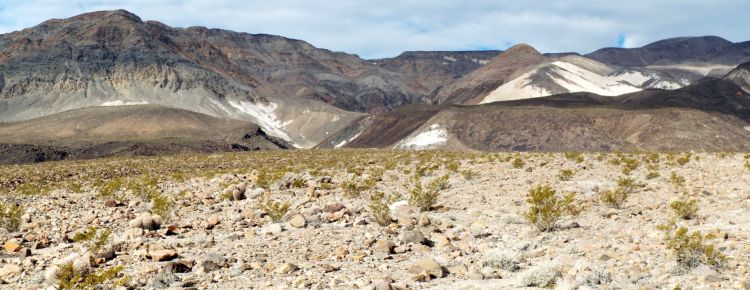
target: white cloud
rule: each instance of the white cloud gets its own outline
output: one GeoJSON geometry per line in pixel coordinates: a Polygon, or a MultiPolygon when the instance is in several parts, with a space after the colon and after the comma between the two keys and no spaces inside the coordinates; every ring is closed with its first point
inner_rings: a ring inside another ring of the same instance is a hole
{"type": "Polygon", "coordinates": [[[563,0],[559,1],[530,0],[526,1],[468,0],[357,0],[275,0],[271,1],[210,0],[72,0],[1,0],[0,5],[0,33],[32,26],[50,18],[63,18],[90,11],[123,8],[137,14],[145,20],[157,20],[169,25],[183,27],[197,25],[253,33],[268,33],[306,40],[314,45],[334,50],[356,53],[369,58],[393,56],[405,50],[451,50],[474,49],[481,47],[503,49],[515,43],[524,42],[546,52],[574,51],[587,52],[606,46],[615,46],[619,34],[626,33],[626,46],[637,46],[668,37],[699,35],[718,35],[733,41],[747,41],[746,11],[750,11],[750,1],[743,0],[687,1],[668,0],[630,1],[626,5],[610,1],[563,0]]]}

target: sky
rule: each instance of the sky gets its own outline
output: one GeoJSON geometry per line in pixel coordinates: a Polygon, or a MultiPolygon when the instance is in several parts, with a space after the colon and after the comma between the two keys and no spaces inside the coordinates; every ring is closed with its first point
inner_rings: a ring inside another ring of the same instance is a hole
{"type": "Polygon", "coordinates": [[[202,26],[252,33],[266,33],[304,40],[318,47],[357,54],[365,58],[393,57],[404,51],[417,50],[472,50],[505,49],[517,43],[526,43],[543,52],[571,52],[587,53],[603,47],[637,47],[665,38],[687,36],[717,35],[735,42],[750,40],[750,26],[747,21],[750,4],[748,0],[632,0],[626,1],[536,0],[265,0],[68,0],[0,0],[0,34],[33,26],[51,18],[65,18],[90,11],[125,9],[138,15],[144,20],[156,20],[174,27],[202,26]]]}

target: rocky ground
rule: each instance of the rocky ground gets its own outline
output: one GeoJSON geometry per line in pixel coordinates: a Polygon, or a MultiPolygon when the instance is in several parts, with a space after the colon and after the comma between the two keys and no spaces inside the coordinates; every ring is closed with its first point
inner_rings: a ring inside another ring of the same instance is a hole
{"type": "Polygon", "coordinates": [[[599,289],[750,289],[750,190],[750,166],[744,154],[595,154],[507,153],[491,154],[349,150],[318,150],[80,161],[0,167],[3,206],[18,204],[23,210],[18,229],[1,229],[0,289],[52,289],[59,286],[112,288],[275,289],[496,289],[520,288],[599,289]],[[717,238],[703,241],[714,246],[727,258],[716,265],[704,263],[683,267],[657,227],[672,220],[692,231],[714,234],[717,238]],[[563,216],[553,231],[542,232],[526,219],[528,190],[545,183],[560,193],[575,193],[578,216],[563,216]],[[618,209],[601,202],[601,193],[617,188],[617,179],[631,178],[639,185],[618,209]],[[689,221],[675,218],[669,203],[682,197],[698,200],[699,210],[689,221]],[[438,191],[437,202],[424,211],[408,202],[418,181],[424,191],[438,191]],[[373,208],[387,204],[391,224],[379,225],[373,208]],[[447,186],[436,189],[429,184],[447,174],[447,186]],[[559,177],[564,169],[571,169],[572,177],[559,177]],[[384,193],[384,199],[371,199],[378,192],[384,193]],[[97,234],[85,235],[92,228],[97,234]]]}

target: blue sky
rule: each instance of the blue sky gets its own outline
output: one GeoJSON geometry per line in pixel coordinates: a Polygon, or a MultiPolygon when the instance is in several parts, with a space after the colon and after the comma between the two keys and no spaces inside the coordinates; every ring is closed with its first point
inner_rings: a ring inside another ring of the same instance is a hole
{"type": "Polygon", "coordinates": [[[547,1],[537,0],[515,1],[493,0],[275,0],[267,1],[193,0],[0,0],[0,34],[32,26],[51,18],[64,18],[94,10],[126,9],[146,20],[156,20],[172,26],[202,26],[254,33],[268,33],[306,40],[319,47],[358,54],[366,58],[390,57],[407,50],[451,50],[504,49],[515,43],[527,43],[544,52],[589,52],[598,48],[611,46],[636,47],[664,38],[684,36],[717,35],[736,42],[750,40],[750,28],[747,24],[747,14],[750,9],[750,0],[703,0],[597,1],[567,0],[547,1]]]}

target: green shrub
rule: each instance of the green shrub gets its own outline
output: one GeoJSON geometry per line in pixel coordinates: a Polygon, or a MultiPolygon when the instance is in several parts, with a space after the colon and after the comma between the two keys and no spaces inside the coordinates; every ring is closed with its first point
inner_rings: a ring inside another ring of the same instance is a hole
{"type": "Polygon", "coordinates": [[[671,172],[670,178],[670,182],[676,187],[674,188],[682,188],[685,184],[685,178],[679,175],[674,172],[671,172]]]}
{"type": "Polygon", "coordinates": [[[665,241],[668,249],[672,250],[676,258],[679,267],[684,270],[690,269],[696,267],[701,264],[705,264],[717,267],[720,267],[726,260],[726,256],[721,253],[720,250],[713,245],[706,242],[715,238],[712,234],[702,235],[700,231],[689,232],[687,228],[683,227],[677,228],[673,221],[671,224],[659,226],[658,229],[665,233],[665,241]]]}
{"type": "Polygon", "coordinates": [[[259,208],[264,211],[269,218],[274,222],[278,222],[282,221],[284,217],[290,208],[290,204],[287,202],[283,202],[275,201],[269,194],[265,194],[259,201],[259,208]]]}
{"type": "Polygon", "coordinates": [[[692,156],[692,154],[688,152],[676,159],[676,161],[679,165],[683,165],[687,164],[692,156]]]}
{"type": "Polygon", "coordinates": [[[255,181],[257,186],[264,189],[270,189],[272,183],[282,178],[286,172],[285,170],[276,170],[272,171],[260,170],[257,176],[255,181]]]}
{"type": "Polygon", "coordinates": [[[564,169],[559,172],[558,177],[560,181],[567,181],[571,180],[574,175],[574,173],[572,170],[568,169],[564,169]]]}
{"type": "Polygon", "coordinates": [[[307,186],[307,182],[305,179],[301,178],[294,178],[291,182],[290,186],[293,188],[304,188],[307,186]]]}
{"type": "Polygon", "coordinates": [[[61,265],[57,277],[57,285],[59,289],[99,289],[110,288],[104,285],[115,287],[128,285],[128,276],[116,279],[121,273],[125,266],[114,266],[100,269],[94,272],[89,272],[81,273],[76,271],[72,263],[66,263],[68,264],[61,265]]]}
{"type": "Polygon", "coordinates": [[[513,168],[518,169],[522,168],[525,164],[524,160],[519,156],[518,156],[513,159],[512,164],[513,168]]]}
{"type": "MultiPolygon", "coordinates": [[[[99,186],[99,196],[106,197],[114,197],[117,192],[123,187],[123,179],[118,177],[105,182],[99,186]]],[[[101,182],[96,182],[99,183],[101,182]]]]}
{"type": "Polygon", "coordinates": [[[29,182],[20,185],[16,187],[15,191],[19,194],[24,195],[30,195],[43,194],[48,192],[51,188],[46,184],[42,182],[29,182]]]}
{"type": "Polygon", "coordinates": [[[66,187],[70,192],[75,193],[82,193],[83,191],[83,187],[81,183],[79,182],[73,181],[71,181],[66,184],[66,187]]]}
{"type": "Polygon", "coordinates": [[[3,228],[11,232],[17,231],[21,225],[22,217],[25,211],[20,205],[14,204],[8,204],[0,201],[0,228],[3,228]]]}
{"type": "Polygon", "coordinates": [[[630,178],[619,178],[617,182],[617,186],[629,194],[635,193],[635,191],[642,185],[637,184],[634,179],[630,178]]]}
{"type": "Polygon", "coordinates": [[[616,188],[618,189],[604,191],[601,195],[600,198],[602,202],[611,207],[619,209],[624,203],[628,198],[630,194],[620,188],[616,188]]]}
{"type": "Polygon", "coordinates": [[[176,206],[176,204],[173,199],[166,195],[162,194],[156,191],[151,194],[152,207],[151,212],[154,214],[159,215],[165,222],[171,219],[172,212],[176,206]]]}
{"type": "Polygon", "coordinates": [[[437,201],[440,192],[448,187],[448,176],[447,174],[435,179],[425,188],[422,184],[421,175],[415,174],[413,178],[413,187],[409,192],[410,194],[408,202],[412,205],[418,207],[421,211],[426,211],[431,209],[437,201]]]}
{"type": "Polygon", "coordinates": [[[460,172],[465,180],[472,180],[477,174],[477,172],[473,170],[469,169],[465,169],[460,172]]]}
{"type": "Polygon", "coordinates": [[[645,178],[648,179],[652,179],[656,178],[660,176],[659,171],[659,164],[657,163],[650,163],[646,165],[647,173],[645,178]]]}
{"type": "Polygon", "coordinates": [[[95,226],[91,226],[82,232],[77,233],[72,237],[73,242],[78,243],[85,242],[92,253],[97,253],[108,243],[111,232],[109,229],[99,229],[95,226]]]}
{"type": "Polygon", "coordinates": [[[622,169],[622,173],[628,175],[640,166],[640,162],[637,159],[633,158],[626,157],[622,157],[621,159],[622,169]]]}
{"type": "Polygon", "coordinates": [[[371,200],[369,206],[371,216],[373,220],[381,226],[385,226],[389,225],[392,221],[392,219],[388,203],[385,198],[385,194],[382,192],[376,192],[371,196],[371,200]]]}
{"type": "Polygon", "coordinates": [[[455,161],[450,161],[452,162],[449,162],[445,165],[446,169],[447,169],[452,172],[458,172],[460,165],[459,163],[455,161]]]}
{"type": "Polygon", "coordinates": [[[529,190],[527,202],[530,204],[530,208],[524,215],[529,222],[540,230],[544,232],[553,230],[557,227],[557,223],[560,218],[566,215],[577,215],[579,211],[574,207],[575,195],[572,193],[568,194],[563,197],[559,197],[553,189],[547,185],[540,185],[529,190]]]}
{"type": "Polygon", "coordinates": [[[617,182],[617,188],[613,190],[609,190],[602,193],[600,197],[601,201],[607,205],[611,207],[619,209],[626,202],[630,195],[636,192],[636,191],[641,185],[637,184],[634,179],[630,178],[620,178],[617,182]]]}
{"type": "Polygon", "coordinates": [[[695,217],[699,208],[697,200],[693,199],[688,199],[684,200],[676,200],[670,203],[670,207],[674,214],[678,217],[685,220],[689,220],[695,217]]]}
{"type": "Polygon", "coordinates": [[[577,163],[581,163],[584,161],[584,157],[582,153],[580,152],[567,152],[563,155],[565,155],[566,159],[577,163]]]}

